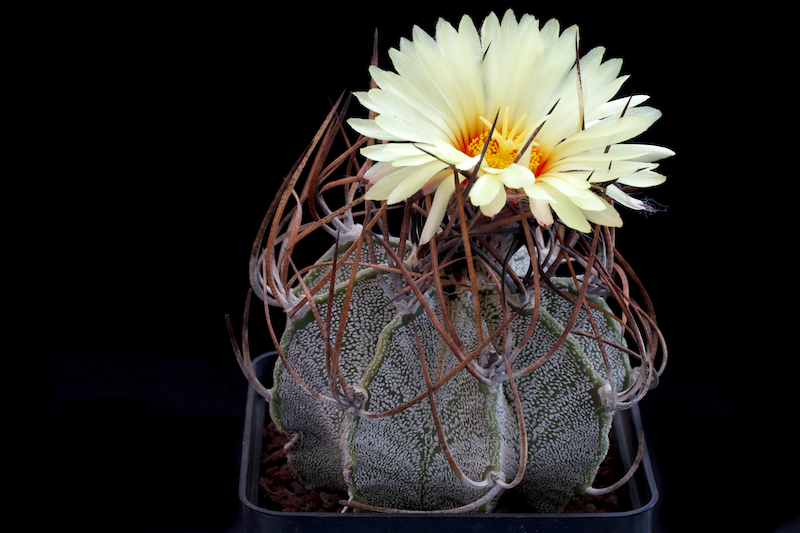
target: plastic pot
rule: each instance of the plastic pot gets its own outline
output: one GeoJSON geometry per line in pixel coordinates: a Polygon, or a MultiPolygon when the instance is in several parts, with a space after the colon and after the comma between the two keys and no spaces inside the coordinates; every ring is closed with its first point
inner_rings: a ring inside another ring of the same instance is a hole
{"type": "MultiPolygon", "coordinates": [[[[263,429],[268,420],[268,407],[265,400],[250,387],[247,403],[240,475],[239,495],[243,506],[244,531],[248,533],[275,532],[332,533],[362,531],[379,531],[383,533],[408,533],[492,532],[505,531],[547,533],[646,533],[651,531],[653,509],[658,497],[649,456],[645,447],[642,465],[626,485],[616,491],[629,493],[630,509],[622,512],[548,514],[536,513],[504,513],[443,515],[431,514],[420,515],[355,513],[294,513],[265,510],[257,505],[259,488],[259,470],[263,429]]],[[[612,444],[626,469],[631,465],[638,448],[638,436],[643,429],[638,407],[629,410],[615,413],[612,444]]],[[[253,364],[256,374],[265,385],[270,386],[277,352],[269,352],[254,359],[253,364]]]]}

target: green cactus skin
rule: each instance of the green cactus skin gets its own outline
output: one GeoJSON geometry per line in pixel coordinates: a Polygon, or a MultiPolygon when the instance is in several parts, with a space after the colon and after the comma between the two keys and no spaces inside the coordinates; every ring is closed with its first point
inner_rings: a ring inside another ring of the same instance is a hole
{"type": "MultiPolygon", "coordinates": [[[[474,488],[459,480],[450,467],[439,443],[427,398],[391,417],[371,420],[322,402],[304,391],[279,360],[275,369],[270,414],[279,428],[298,439],[288,452],[295,469],[307,483],[323,490],[347,491],[356,502],[391,508],[414,510],[442,510],[466,505],[488,493],[489,487],[474,488]]],[[[596,340],[572,333],[545,364],[517,380],[529,442],[525,476],[518,487],[533,512],[559,512],[572,497],[590,486],[608,449],[612,415],[603,408],[600,393],[608,376],[596,340]]],[[[347,382],[368,394],[364,410],[375,413],[388,410],[427,390],[412,322],[416,326],[430,376],[434,382],[458,363],[420,304],[402,311],[390,303],[372,268],[358,270],[341,348],[340,365],[347,382]]],[[[451,452],[464,474],[479,482],[491,471],[502,471],[507,482],[515,478],[520,462],[520,434],[510,384],[506,381],[487,388],[464,369],[434,393],[443,430],[451,452]]],[[[282,352],[302,380],[313,390],[328,397],[332,395],[325,368],[323,339],[308,303],[288,321],[281,343],[282,352]]],[[[550,350],[573,312],[573,303],[544,288],[535,332],[512,366],[516,371],[528,366],[550,350]]],[[[425,298],[440,320],[448,312],[467,351],[478,347],[472,293],[467,290],[453,293],[442,310],[432,289],[425,298]]],[[[488,288],[480,293],[484,338],[502,322],[501,296],[488,288]]],[[[605,345],[617,390],[624,389],[631,369],[626,353],[605,345]]],[[[623,345],[620,324],[595,309],[591,314],[605,339],[623,345]]],[[[334,332],[342,309],[350,271],[349,266],[339,270],[333,298],[334,332]]],[[[526,307],[512,323],[514,346],[527,330],[533,309],[526,307]]],[[[320,290],[314,301],[322,318],[327,312],[329,290],[320,290]]],[[[317,267],[305,275],[305,283],[311,287],[330,267],[317,267]]],[[[586,310],[582,310],[572,328],[593,331],[586,310]]],[[[554,279],[557,289],[575,293],[571,280],[554,279]]],[[[525,271],[527,259],[518,253],[514,261],[525,271]]],[[[593,304],[609,309],[601,298],[591,298],[593,304]]],[[[333,247],[319,261],[331,261],[333,247]]],[[[364,244],[360,261],[370,260],[364,244]]],[[[496,499],[482,509],[491,511],[496,499]]],[[[376,246],[378,257],[385,257],[381,248],[376,246]]],[[[339,255],[349,246],[340,244],[339,255]]]]}

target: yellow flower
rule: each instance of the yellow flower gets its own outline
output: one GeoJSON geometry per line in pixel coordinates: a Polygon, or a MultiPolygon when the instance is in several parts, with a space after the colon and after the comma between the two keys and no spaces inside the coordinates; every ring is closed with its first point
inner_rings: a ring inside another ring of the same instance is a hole
{"type": "Polygon", "coordinates": [[[479,32],[468,15],[462,18],[457,30],[441,18],[436,25],[435,39],[415,26],[411,40],[403,39],[399,48],[388,51],[396,73],[373,67],[369,70],[378,88],[356,94],[361,104],[378,114],[375,119],[350,119],[349,124],[362,135],[385,142],[362,148],[362,155],[376,162],[365,175],[370,185],[366,198],[398,203],[420,191],[436,193],[420,241],[427,242],[438,230],[455,189],[452,168],[462,171],[460,180],[481,163],[468,199],[487,216],[495,216],[510,201],[525,200],[541,225],[553,224],[553,210],[565,225],[588,233],[591,222],[609,226],[622,226],[618,212],[600,193],[635,210],[647,208],[613,184],[643,187],[661,184],[665,177],[654,172],[655,161],[675,154],[666,148],[640,144],[619,144],[644,132],[661,114],[655,109],[641,105],[648,97],[634,96],[612,100],[628,76],[619,76],[622,62],[618,59],[603,61],[604,48],[597,47],[576,61],[577,26],[561,32],[558,22],[552,19],[541,28],[535,17],[526,14],[519,21],[510,9],[500,21],[495,14],[488,15],[479,32]],[[480,158],[487,141],[485,156],[480,158]]]}

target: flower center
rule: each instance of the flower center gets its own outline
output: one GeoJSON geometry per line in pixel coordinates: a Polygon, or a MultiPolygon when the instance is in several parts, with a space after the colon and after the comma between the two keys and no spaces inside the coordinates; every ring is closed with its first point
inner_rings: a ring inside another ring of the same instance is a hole
{"type": "MultiPolygon", "coordinates": [[[[523,115],[509,130],[508,125],[508,114],[509,110],[507,106],[503,117],[502,124],[492,132],[492,136],[485,154],[485,160],[490,167],[498,169],[505,169],[513,163],[518,154],[527,135],[531,131],[532,126],[522,131],[518,130],[527,115],[523,115]]],[[[487,130],[471,140],[466,149],[466,154],[472,157],[479,155],[483,150],[489,136],[487,130]]],[[[539,155],[535,149],[535,142],[531,155],[531,161],[529,167],[534,172],[539,165],[540,159],[539,155]]],[[[490,130],[493,124],[484,117],[478,117],[490,130]]]]}

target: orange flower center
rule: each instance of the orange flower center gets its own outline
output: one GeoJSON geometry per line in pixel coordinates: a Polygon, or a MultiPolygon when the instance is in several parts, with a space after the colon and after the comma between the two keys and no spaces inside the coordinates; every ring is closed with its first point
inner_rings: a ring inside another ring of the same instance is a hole
{"type": "MultiPolygon", "coordinates": [[[[508,125],[508,108],[506,108],[502,124],[492,132],[492,136],[484,158],[490,167],[498,169],[505,169],[513,163],[519,153],[524,141],[532,126],[522,131],[518,130],[527,115],[523,115],[509,130],[508,125]]],[[[489,137],[489,131],[484,131],[470,141],[465,151],[468,156],[473,157],[481,153],[489,137]]],[[[530,170],[535,172],[540,163],[540,157],[535,148],[536,144],[534,141],[531,153],[530,170]]],[[[481,121],[491,130],[492,123],[480,116],[481,121]]]]}

